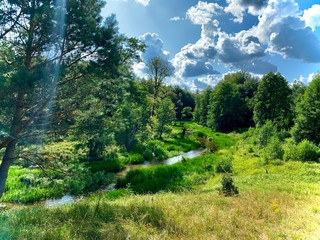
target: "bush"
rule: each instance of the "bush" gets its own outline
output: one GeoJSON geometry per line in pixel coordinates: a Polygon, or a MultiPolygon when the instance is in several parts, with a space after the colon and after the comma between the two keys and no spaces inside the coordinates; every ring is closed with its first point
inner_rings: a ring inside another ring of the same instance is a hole
{"type": "Polygon", "coordinates": [[[162,160],[168,158],[168,155],[164,149],[158,145],[157,144],[154,148],[154,153],[158,160],[162,160]]]}
{"type": "Polygon", "coordinates": [[[255,136],[255,141],[259,148],[262,148],[268,145],[268,144],[271,140],[271,138],[275,135],[276,131],[276,128],[272,121],[267,121],[264,125],[259,128],[256,129],[255,136]]]}
{"type": "Polygon", "coordinates": [[[232,161],[229,157],[228,159],[220,159],[217,164],[216,168],[216,172],[219,173],[232,173],[233,171],[232,165],[232,161]]]}
{"type": "Polygon", "coordinates": [[[199,131],[196,133],[197,137],[204,138],[202,137],[206,137],[208,136],[204,133],[200,131],[199,131]]]}
{"type": "Polygon", "coordinates": [[[107,146],[104,151],[103,154],[103,158],[106,160],[114,160],[118,158],[119,156],[118,152],[119,154],[120,148],[118,146],[110,145],[112,146],[107,146]]]}
{"type": "Polygon", "coordinates": [[[299,160],[304,161],[319,161],[319,149],[316,145],[311,142],[307,140],[304,140],[298,144],[297,147],[298,152],[299,156],[299,160]]]}
{"type": "Polygon", "coordinates": [[[269,162],[271,160],[281,160],[283,159],[284,151],[282,147],[282,144],[278,137],[273,136],[275,137],[272,137],[268,144],[264,150],[263,155],[266,162],[269,162]]]}
{"type": "Polygon", "coordinates": [[[88,168],[89,168],[92,173],[100,172],[101,171],[105,173],[112,172],[116,172],[120,171],[123,167],[123,164],[117,159],[115,159],[113,160],[95,161],[87,163],[88,168]]]}
{"type": "Polygon", "coordinates": [[[138,153],[130,153],[128,157],[125,160],[126,163],[136,164],[143,163],[145,160],[143,156],[144,155],[142,155],[138,153]]]}
{"type": "Polygon", "coordinates": [[[284,157],[285,160],[290,160],[309,161],[319,161],[320,153],[319,154],[320,150],[316,145],[311,142],[307,140],[303,140],[303,141],[296,145],[295,144],[291,142],[286,144],[285,146],[284,157]]]}
{"type": "Polygon", "coordinates": [[[221,182],[222,187],[219,191],[221,195],[222,194],[225,196],[231,196],[239,194],[238,188],[235,186],[232,177],[228,174],[227,174],[222,177],[221,182]]]}
{"type": "Polygon", "coordinates": [[[172,151],[176,151],[176,149],[177,151],[176,146],[172,145],[170,145],[167,147],[167,151],[171,152],[172,151]]]}
{"type": "Polygon", "coordinates": [[[152,160],[154,156],[153,157],[153,153],[150,149],[146,149],[143,153],[143,158],[147,161],[151,161],[152,160]]]}

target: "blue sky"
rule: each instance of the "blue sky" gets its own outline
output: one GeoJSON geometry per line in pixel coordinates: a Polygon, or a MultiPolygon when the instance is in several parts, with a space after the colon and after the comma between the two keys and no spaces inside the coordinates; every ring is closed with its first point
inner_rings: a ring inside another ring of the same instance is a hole
{"type": "MultiPolygon", "coordinates": [[[[226,73],[239,70],[243,70],[260,76],[270,71],[280,72],[290,83],[297,79],[308,83],[316,72],[320,71],[320,1],[292,0],[226,0],[206,1],[184,0],[109,0],[103,11],[104,16],[116,14],[119,25],[120,31],[130,37],[136,37],[141,39],[149,46],[141,56],[147,62],[152,56],[159,56],[167,60],[175,69],[174,75],[167,81],[192,89],[201,88],[207,85],[213,85],[223,77],[226,73]]],[[[142,77],[145,71],[144,62],[134,66],[135,73],[142,77]]]]}

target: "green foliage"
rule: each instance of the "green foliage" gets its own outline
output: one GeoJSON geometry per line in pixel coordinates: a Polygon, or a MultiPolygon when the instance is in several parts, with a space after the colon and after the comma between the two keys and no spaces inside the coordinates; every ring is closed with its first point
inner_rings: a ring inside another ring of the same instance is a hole
{"type": "Polygon", "coordinates": [[[234,185],[234,182],[230,174],[224,174],[221,180],[221,184],[222,186],[220,190],[219,191],[225,196],[231,196],[239,194],[238,188],[234,185]]]}
{"type": "Polygon", "coordinates": [[[143,153],[143,158],[147,161],[151,161],[152,160],[154,156],[153,157],[153,153],[151,149],[146,149],[143,153]]]}
{"type": "Polygon", "coordinates": [[[164,98],[159,104],[158,108],[156,108],[154,114],[155,114],[152,118],[152,125],[155,133],[155,137],[158,139],[162,139],[162,134],[165,132],[171,130],[167,127],[170,125],[175,121],[175,112],[174,105],[170,99],[168,98],[164,98]]]}
{"type": "Polygon", "coordinates": [[[88,162],[86,165],[92,173],[102,172],[104,173],[117,172],[123,169],[123,163],[118,159],[110,159],[112,160],[94,161],[88,162]]]}
{"type": "Polygon", "coordinates": [[[181,112],[181,119],[185,120],[189,120],[192,119],[192,108],[188,106],[189,107],[184,107],[182,111],[181,112]]]}
{"type": "Polygon", "coordinates": [[[174,104],[175,105],[176,117],[179,120],[190,120],[192,117],[192,112],[195,107],[195,100],[193,96],[189,91],[185,90],[178,86],[170,87],[167,86],[165,91],[167,92],[170,98],[174,104]]]}
{"type": "Polygon", "coordinates": [[[268,145],[271,140],[273,136],[275,136],[277,132],[277,128],[276,127],[273,123],[272,121],[266,121],[266,123],[260,127],[256,128],[255,133],[255,141],[258,147],[261,148],[262,148],[268,145]]]}
{"type": "Polygon", "coordinates": [[[216,172],[219,173],[232,173],[233,171],[232,163],[232,159],[230,158],[223,158],[219,160],[216,166],[216,172]]]}
{"type": "Polygon", "coordinates": [[[210,101],[207,124],[208,126],[217,131],[227,132],[231,131],[240,126],[243,119],[241,115],[244,110],[244,104],[245,104],[237,90],[237,86],[235,84],[225,81],[221,81],[215,88],[211,96],[210,101]]]}
{"type": "Polygon", "coordinates": [[[174,165],[170,166],[159,166],[153,167],[131,171],[126,175],[125,179],[119,179],[117,183],[117,187],[124,187],[129,186],[134,192],[141,193],[153,193],[157,192],[161,190],[175,190],[177,187],[176,183],[182,179],[182,174],[180,170],[179,172],[179,167],[174,165]]]}
{"type": "Polygon", "coordinates": [[[282,145],[282,143],[277,136],[273,136],[270,140],[267,145],[263,150],[263,156],[265,160],[267,163],[272,160],[281,160],[283,159],[284,151],[282,145]]]}
{"type": "Polygon", "coordinates": [[[257,92],[255,96],[254,116],[254,120],[256,124],[260,126],[264,124],[269,120],[273,121],[275,123],[282,129],[288,129],[292,119],[292,115],[291,110],[292,100],[291,96],[292,92],[288,85],[288,83],[285,78],[278,73],[276,74],[271,72],[265,75],[264,75],[259,84],[257,92]]]}
{"type": "Polygon", "coordinates": [[[138,153],[129,153],[128,157],[125,159],[125,163],[137,164],[142,163],[145,161],[144,156],[138,153]]]}
{"type": "Polygon", "coordinates": [[[195,101],[196,103],[193,117],[196,122],[204,126],[207,126],[207,120],[209,107],[210,101],[210,96],[213,90],[210,88],[206,88],[202,94],[197,94],[195,97],[195,101]]]}
{"type": "Polygon", "coordinates": [[[297,114],[294,126],[292,130],[292,134],[294,138],[298,143],[304,139],[310,140],[316,144],[320,144],[320,133],[319,135],[320,129],[320,75],[318,74],[306,89],[306,90],[302,97],[301,101],[298,102],[296,109],[297,114]]]}
{"type": "Polygon", "coordinates": [[[284,148],[284,160],[289,160],[308,161],[313,161],[318,162],[320,157],[320,148],[318,147],[313,143],[307,140],[303,140],[303,141],[297,144],[290,142],[287,143],[284,148]]]}

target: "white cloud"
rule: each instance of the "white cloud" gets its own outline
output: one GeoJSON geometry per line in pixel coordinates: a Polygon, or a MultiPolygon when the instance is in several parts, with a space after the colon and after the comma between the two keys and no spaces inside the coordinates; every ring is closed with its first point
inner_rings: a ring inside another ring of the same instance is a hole
{"type": "Polygon", "coordinates": [[[302,18],[305,22],[306,26],[307,26],[311,27],[314,32],[317,27],[320,27],[320,5],[318,4],[316,4],[311,7],[311,8],[304,10],[304,14],[303,14],[302,18]]]}
{"type": "Polygon", "coordinates": [[[150,2],[150,0],[136,0],[134,1],[144,6],[148,6],[150,2]]]}
{"type": "MultiPolygon", "coordinates": [[[[235,70],[240,69],[259,76],[271,71],[276,72],[278,67],[266,60],[267,54],[275,54],[280,55],[285,58],[297,59],[306,62],[320,62],[320,38],[311,30],[320,25],[320,20],[314,20],[320,15],[320,11],[315,11],[320,5],[314,6],[304,12],[303,16],[298,4],[293,0],[227,0],[228,5],[225,9],[225,12],[233,14],[240,23],[245,15],[246,11],[251,14],[257,16],[258,23],[249,29],[234,33],[228,33],[224,31],[225,23],[221,24],[216,18],[220,20],[218,15],[221,13],[221,7],[214,3],[201,2],[187,10],[187,17],[194,24],[201,25],[201,34],[198,41],[192,44],[188,44],[181,48],[180,52],[175,55],[171,62],[176,71],[175,73],[176,79],[188,79],[188,87],[192,89],[196,87],[204,87],[207,83],[201,80],[207,76],[215,76],[219,75],[218,69],[220,64],[230,69],[235,70]],[[190,81],[193,77],[197,80],[190,81]]],[[[314,75],[309,75],[306,79],[310,81],[314,75]]]]}
{"type": "Polygon", "coordinates": [[[157,33],[147,33],[143,35],[138,38],[147,46],[144,52],[141,53],[141,57],[143,61],[133,66],[133,70],[136,75],[142,78],[147,76],[146,71],[146,64],[144,64],[148,62],[154,57],[158,57],[164,60],[169,62],[170,53],[169,52],[164,50],[163,47],[163,42],[157,33]]]}
{"type": "Polygon", "coordinates": [[[187,18],[191,20],[194,24],[196,24],[200,25],[209,23],[212,20],[213,16],[218,15],[221,10],[222,12],[223,8],[216,3],[210,3],[199,1],[197,5],[192,7],[189,9],[188,9],[186,14],[187,18]]]}
{"type": "Polygon", "coordinates": [[[317,74],[315,73],[310,73],[308,76],[308,83],[310,83],[314,78],[317,74]]]}
{"type": "Polygon", "coordinates": [[[170,17],[170,21],[180,21],[185,19],[178,16],[175,16],[171,18],[170,17]]]}
{"type": "Polygon", "coordinates": [[[236,17],[232,20],[235,22],[241,23],[243,20],[244,13],[248,8],[248,12],[252,14],[253,15],[258,15],[261,13],[261,9],[267,5],[268,0],[227,0],[227,1],[228,6],[223,10],[227,13],[231,13],[231,14],[236,17]]]}

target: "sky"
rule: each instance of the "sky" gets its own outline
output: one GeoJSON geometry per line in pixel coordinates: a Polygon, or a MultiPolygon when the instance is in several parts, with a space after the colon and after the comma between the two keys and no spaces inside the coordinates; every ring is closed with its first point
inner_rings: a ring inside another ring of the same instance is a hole
{"type": "Polygon", "coordinates": [[[209,85],[213,86],[228,73],[243,70],[259,77],[271,71],[281,73],[290,82],[298,80],[308,84],[320,69],[320,4],[318,0],[226,0],[206,1],[184,0],[107,0],[106,7],[102,10],[103,17],[114,13],[119,23],[119,31],[130,37],[137,37],[148,46],[141,56],[144,62],[134,65],[134,72],[140,77],[146,77],[146,64],[153,56],[161,57],[171,65],[174,70],[173,76],[167,79],[167,83],[181,86],[191,90],[202,89],[209,85]]]}

